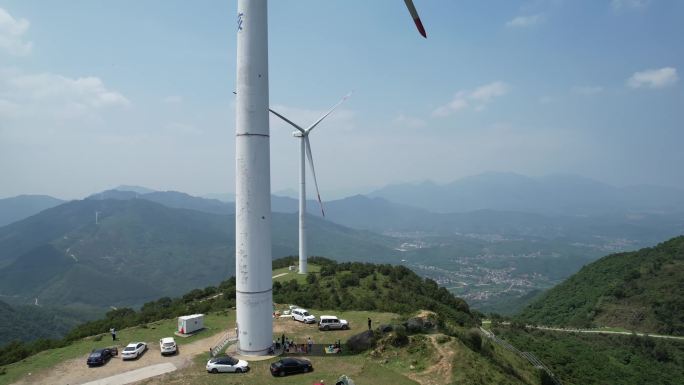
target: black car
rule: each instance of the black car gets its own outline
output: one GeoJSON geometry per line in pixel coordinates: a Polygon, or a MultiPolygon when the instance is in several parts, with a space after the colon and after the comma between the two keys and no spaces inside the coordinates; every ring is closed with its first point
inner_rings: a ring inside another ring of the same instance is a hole
{"type": "Polygon", "coordinates": [[[288,374],[297,373],[306,373],[313,370],[311,362],[305,359],[293,358],[285,358],[271,364],[270,369],[272,376],[284,376],[288,374]]]}
{"type": "Polygon", "coordinates": [[[104,348],[100,349],[94,349],[89,355],[87,359],[87,366],[94,366],[103,365],[108,362],[110,358],[118,354],[117,349],[113,348],[104,348]]]}

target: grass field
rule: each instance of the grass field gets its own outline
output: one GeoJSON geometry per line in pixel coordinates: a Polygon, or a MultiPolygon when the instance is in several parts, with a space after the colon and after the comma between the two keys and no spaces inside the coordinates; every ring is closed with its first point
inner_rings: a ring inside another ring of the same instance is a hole
{"type": "MultiPolygon", "coordinates": [[[[298,274],[296,270],[291,271],[286,267],[274,270],[273,269],[272,276],[277,276],[279,277],[273,278],[273,282],[281,282],[289,281],[294,279],[301,284],[305,283],[307,274],[298,274]]],[[[320,271],[320,266],[313,264],[308,264],[308,274],[318,274],[320,271]]]]}
{"type": "MultiPolygon", "coordinates": [[[[10,384],[27,375],[53,366],[63,361],[83,356],[95,348],[118,346],[120,351],[128,343],[134,341],[144,341],[149,344],[153,344],[163,337],[173,336],[177,326],[177,319],[168,319],[147,324],[145,327],[135,327],[118,331],[117,336],[118,340],[113,342],[109,334],[105,334],[100,341],[96,341],[94,337],[89,337],[75,342],[68,346],[62,348],[47,350],[18,362],[5,366],[6,374],[0,376],[0,385],[10,384]]],[[[235,314],[233,310],[221,315],[213,314],[206,315],[204,320],[205,330],[192,337],[185,338],[175,337],[176,341],[180,346],[194,341],[199,338],[205,338],[223,331],[235,323],[235,314]]]]}

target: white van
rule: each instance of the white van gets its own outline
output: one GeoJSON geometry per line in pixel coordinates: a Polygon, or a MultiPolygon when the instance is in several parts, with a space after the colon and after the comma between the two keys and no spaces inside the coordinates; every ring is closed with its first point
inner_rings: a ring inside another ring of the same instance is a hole
{"type": "Polygon", "coordinates": [[[347,321],[343,319],[342,321],[335,316],[323,315],[320,317],[319,328],[321,330],[330,330],[339,329],[346,330],[350,327],[347,321]]]}
{"type": "Polygon", "coordinates": [[[294,320],[309,324],[314,323],[316,323],[316,318],[312,315],[305,309],[298,308],[291,311],[294,320]]]}

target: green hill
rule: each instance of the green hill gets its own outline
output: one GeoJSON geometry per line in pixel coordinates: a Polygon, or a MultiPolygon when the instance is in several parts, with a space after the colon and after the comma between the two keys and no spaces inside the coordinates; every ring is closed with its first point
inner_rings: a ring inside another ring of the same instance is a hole
{"type": "Polygon", "coordinates": [[[50,196],[42,195],[21,195],[15,197],[0,199],[0,226],[4,226],[11,223],[18,221],[36,214],[44,210],[58,205],[65,202],[64,201],[50,196]]]}
{"type": "Polygon", "coordinates": [[[584,267],[577,273],[562,283],[550,290],[529,306],[520,315],[521,319],[534,324],[583,327],[604,326],[620,327],[637,331],[684,335],[684,251],[684,236],[675,238],[651,248],[647,248],[632,252],[609,255],[584,267]]]}
{"type": "MultiPolygon", "coordinates": [[[[195,288],[217,283],[234,274],[234,250],[235,222],[234,215],[221,215],[185,209],[172,208],[143,199],[115,200],[86,199],[66,203],[0,229],[0,295],[15,303],[33,303],[37,297],[39,302],[57,305],[84,305],[102,308],[139,305],[154,298],[179,295],[195,288]],[[94,220],[96,210],[100,214],[97,225],[94,220]]],[[[311,253],[347,260],[371,259],[382,262],[398,261],[397,252],[392,250],[388,238],[364,231],[354,230],[312,217],[309,223],[311,253]]],[[[273,256],[295,255],[297,248],[297,215],[274,213],[273,218],[273,256]]]]}
{"type": "MultiPolygon", "coordinates": [[[[365,329],[365,319],[370,317],[379,324],[393,324],[393,331],[383,333],[378,329],[375,333],[376,342],[373,348],[354,352],[345,344],[344,354],[333,356],[309,356],[317,370],[313,374],[282,379],[286,383],[323,379],[330,383],[342,373],[350,374],[358,384],[372,383],[415,384],[449,383],[486,384],[495,383],[536,385],[541,383],[539,371],[524,360],[481,338],[473,327],[479,322],[466,303],[432,281],[420,277],[406,267],[355,262],[340,263],[316,256],[311,262],[316,268],[304,279],[277,281],[274,285],[274,301],[284,304],[297,303],[321,314],[333,312],[350,321],[352,330],[336,332],[322,332],[285,319],[276,320],[275,337],[284,332],[293,339],[302,340],[313,333],[314,339],[320,343],[337,338],[345,342],[347,338],[365,329]],[[431,326],[418,327],[409,322],[418,312],[431,321],[431,326]]],[[[117,327],[122,340],[153,341],[172,332],[177,315],[199,312],[207,314],[207,331],[202,338],[208,337],[234,325],[235,279],[231,278],[214,287],[193,290],[178,298],[162,298],[145,304],[137,311],[127,308],[110,311],[105,318],[79,325],[62,341],[39,341],[29,344],[15,343],[0,349],[0,384],[12,383],[32,373],[32,379],[51,378],[51,371],[56,365],[66,361],[82,367],[84,354],[94,347],[107,343],[100,338],[112,327],[117,327]]],[[[223,383],[262,384],[271,381],[268,365],[276,359],[251,363],[253,370],[242,376],[212,376],[205,372],[206,352],[202,344],[202,353],[192,358],[186,367],[163,377],[150,379],[145,383],[223,383]]],[[[295,258],[274,261],[274,268],[290,265],[295,258]]],[[[180,339],[180,344],[190,344],[197,339],[180,339]]]]}

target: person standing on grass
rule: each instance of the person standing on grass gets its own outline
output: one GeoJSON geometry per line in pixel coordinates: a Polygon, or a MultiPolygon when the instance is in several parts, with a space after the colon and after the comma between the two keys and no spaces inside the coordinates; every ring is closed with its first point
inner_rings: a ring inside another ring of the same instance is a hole
{"type": "Polygon", "coordinates": [[[112,341],[115,341],[115,336],[116,338],[115,332],[115,328],[111,328],[110,331],[112,337],[112,341]]]}
{"type": "Polygon", "coordinates": [[[310,353],[312,352],[313,342],[310,336],[309,336],[307,340],[307,353],[311,354],[310,353]]]}
{"type": "Polygon", "coordinates": [[[371,330],[372,328],[372,321],[370,317],[368,317],[368,322],[367,320],[368,326],[368,330],[371,330]]]}

